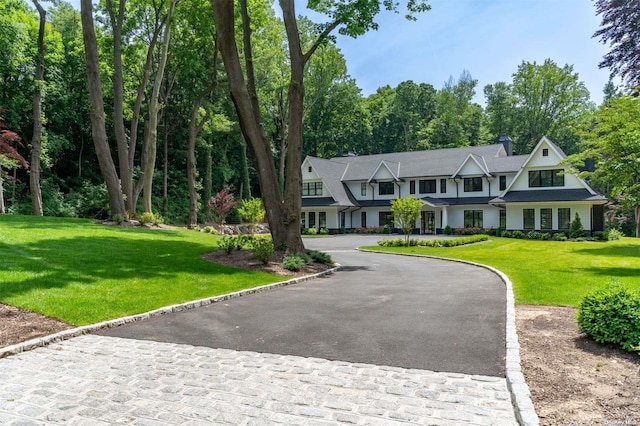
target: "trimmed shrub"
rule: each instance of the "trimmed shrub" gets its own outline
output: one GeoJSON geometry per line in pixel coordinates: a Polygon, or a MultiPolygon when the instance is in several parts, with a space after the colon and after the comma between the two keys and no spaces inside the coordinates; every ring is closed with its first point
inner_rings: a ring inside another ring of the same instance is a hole
{"type": "Polygon", "coordinates": [[[306,235],[317,235],[318,233],[318,229],[316,228],[306,228],[303,230],[303,234],[306,235]]]}
{"type": "Polygon", "coordinates": [[[227,254],[230,254],[237,246],[237,242],[235,237],[229,236],[224,236],[218,240],[218,246],[219,248],[224,250],[227,254]]]}
{"type": "Polygon", "coordinates": [[[625,351],[640,351],[640,291],[631,291],[618,282],[609,285],[586,296],[579,305],[577,320],[581,331],[600,343],[609,343],[621,346],[625,351]]]}
{"type": "Polygon", "coordinates": [[[506,238],[512,238],[512,232],[507,230],[505,230],[501,232],[501,237],[506,238]]]}
{"type": "Polygon", "coordinates": [[[525,233],[519,230],[516,230],[512,232],[512,238],[523,239],[525,238],[525,233]]]}
{"type": "Polygon", "coordinates": [[[553,240],[556,241],[567,241],[568,239],[565,233],[561,232],[560,232],[553,234],[553,240]]]}
{"type": "Polygon", "coordinates": [[[311,257],[313,261],[320,263],[327,264],[331,264],[334,262],[333,261],[330,255],[326,253],[320,251],[314,250],[306,250],[307,255],[311,257]]]}
{"type": "Polygon", "coordinates": [[[624,235],[620,230],[614,228],[614,229],[609,230],[606,234],[606,239],[609,241],[613,241],[621,239],[624,235]]]}
{"type": "Polygon", "coordinates": [[[298,254],[289,255],[284,258],[281,266],[285,269],[296,272],[304,268],[307,264],[306,259],[298,254]]]}
{"type": "Polygon", "coordinates": [[[322,228],[320,229],[319,230],[319,234],[322,235],[329,235],[329,230],[326,228],[322,228]]]}
{"type": "Polygon", "coordinates": [[[586,234],[582,224],[581,221],[579,214],[576,212],[574,220],[572,221],[570,225],[569,236],[571,239],[581,238],[586,236],[586,234]]]}
{"type": "Polygon", "coordinates": [[[453,231],[451,227],[452,226],[446,225],[443,231],[443,233],[446,235],[452,235],[453,231]]]}
{"type": "Polygon", "coordinates": [[[124,221],[124,216],[121,214],[117,214],[114,216],[114,220],[118,225],[122,225],[122,224],[124,221]]]}
{"type": "Polygon", "coordinates": [[[271,239],[265,238],[258,238],[253,240],[252,247],[251,252],[252,250],[253,257],[261,261],[263,264],[267,264],[273,258],[274,254],[274,247],[271,239]]]}

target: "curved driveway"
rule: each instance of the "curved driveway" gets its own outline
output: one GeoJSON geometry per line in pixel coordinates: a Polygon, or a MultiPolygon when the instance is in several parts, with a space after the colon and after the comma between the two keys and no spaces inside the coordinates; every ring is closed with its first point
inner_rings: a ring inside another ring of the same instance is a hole
{"type": "Polygon", "coordinates": [[[505,286],[496,275],[485,269],[459,263],[430,259],[359,252],[354,248],[361,245],[374,245],[380,236],[349,236],[305,239],[306,247],[329,252],[335,261],[343,265],[343,269],[333,275],[196,309],[158,317],[103,331],[102,335],[248,351],[319,358],[399,367],[504,377],[505,337],[505,286]]]}

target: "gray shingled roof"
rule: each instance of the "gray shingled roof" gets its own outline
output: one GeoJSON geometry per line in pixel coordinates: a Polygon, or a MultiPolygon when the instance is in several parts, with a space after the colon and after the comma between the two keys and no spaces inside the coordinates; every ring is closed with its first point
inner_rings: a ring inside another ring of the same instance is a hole
{"type": "Polygon", "coordinates": [[[325,195],[332,196],[336,205],[347,206],[355,206],[353,198],[340,179],[348,165],[339,158],[330,160],[321,159],[316,157],[306,157],[318,175],[322,177],[325,185],[330,193],[325,195]]]}
{"type": "MultiPolygon", "coordinates": [[[[517,172],[528,156],[496,157],[502,146],[498,144],[480,146],[455,148],[424,151],[419,151],[370,155],[351,157],[340,157],[324,160],[347,165],[344,173],[341,177],[342,181],[359,181],[368,180],[383,160],[390,167],[398,164],[398,175],[400,179],[431,176],[451,176],[460,166],[470,153],[477,157],[482,157],[489,168],[489,172],[517,172]]],[[[396,172],[395,166],[391,171],[396,172]]]]}
{"type": "Polygon", "coordinates": [[[551,190],[538,190],[516,191],[511,191],[502,197],[497,197],[490,201],[493,203],[535,202],[546,201],[550,201],[554,202],[561,201],[600,201],[605,202],[606,198],[599,194],[592,195],[587,189],[553,189],[551,190]]]}

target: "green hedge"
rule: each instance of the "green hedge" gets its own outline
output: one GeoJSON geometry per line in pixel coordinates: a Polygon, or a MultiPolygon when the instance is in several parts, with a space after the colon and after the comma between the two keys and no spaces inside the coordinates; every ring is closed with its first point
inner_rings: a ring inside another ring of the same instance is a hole
{"type": "MultiPolygon", "coordinates": [[[[438,247],[453,247],[475,243],[488,240],[489,238],[487,235],[482,234],[476,235],[465,237],[449,239],[409,239],[409,246],[438,247]]],[[[404,239],[400,238],[395,238],[397,239],[383,240],[378,241],[378,245],[384,247],[399,247],[406,246],[404,239]]]]}
{"type": "Polygon", "coordinates": [[[619,283],[613,283],[586,296],[579,305],[577,320],[581,331],[593,338],[596,342],[613,344],[621,346],[626,351],[640,351],[640,291],[631,291],[619,283]]]}

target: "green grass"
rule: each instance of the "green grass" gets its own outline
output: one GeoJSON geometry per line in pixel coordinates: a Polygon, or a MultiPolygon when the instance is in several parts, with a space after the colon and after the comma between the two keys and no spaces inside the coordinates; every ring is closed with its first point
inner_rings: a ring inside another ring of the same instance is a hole
{"type": "Polygon", "coordinates": [[[24,216],[0,215],[0,302],[29,309],[77,325],[82,325],[148,311],[164,306],[217,295],[279,281],[277,276],[216,265],[200,258],[202,254],[217,249],[216,242],[219,237],[208,234],[185,230],[165,231],[104,226],[95,224],[88,220],[24,216]]]}
{"type": "Polygon", "coordinates": [[[451,248],[403,247],[365,247],[369,249],[390,252],[430,255],[471,261],[491,266],[504,272],[513,282],[516,304],[524,304],[578,306],[582,298],[588,293],[612,281],[618,281],[631,288],[640,289],[640,239],[625,238],[611,242],[565,242],[522,240],[499,238],[492,237],[490,241],[472,245],[451,248]]]}

